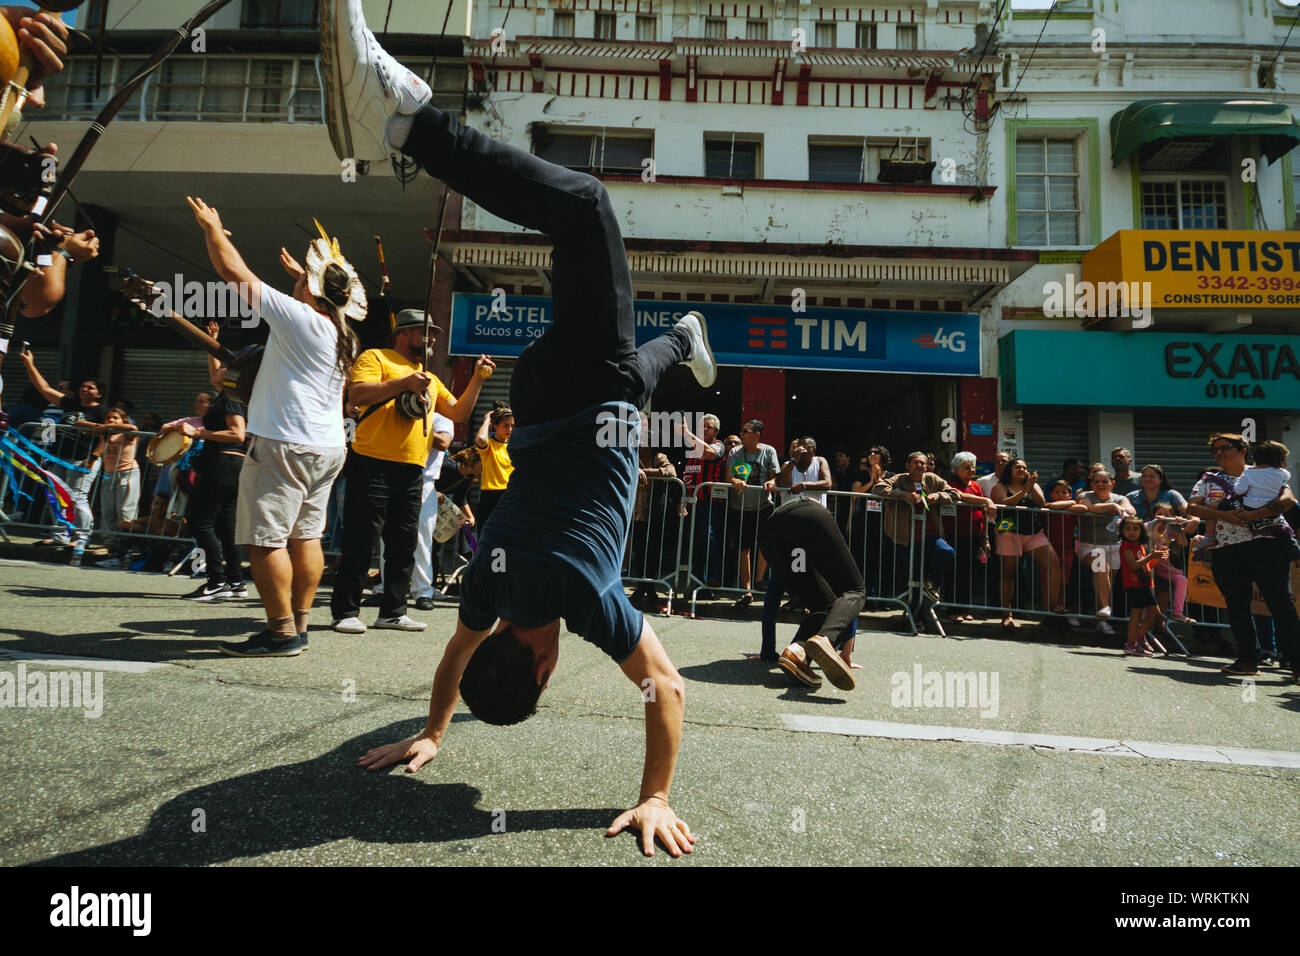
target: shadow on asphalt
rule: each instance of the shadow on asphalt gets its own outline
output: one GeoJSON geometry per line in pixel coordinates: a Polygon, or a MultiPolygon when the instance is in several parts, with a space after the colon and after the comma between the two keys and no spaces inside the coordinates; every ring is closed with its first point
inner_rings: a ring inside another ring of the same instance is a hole
{"type": "Polygon", "coordinates": [[[123,624],[121,630],[92,632],[81,634],[53,634],[37,631],[0,627],[0,633],[17,636],[18,641],[6,641],[1,645],[4,649],[35,653],[61,654],[132,661],[162,662],[222,657],[216,645],[218,637],[249,635],[260,629],[261,620],[214,619],[190,623],[196,626],[190,630],[160,630],[161,634],[174,634],[176,639],[166,640],[153,639],[140,636],[141,631],[162,626],[157,622],[143,622],[139,628],[134,624],[123,624]]]}
{"type": "MultiPolygon", "coordinates": [[[[480,808],[481,791],[464,783],[436,783],[432,773],[408,774],[401,768],[370,773],[357,767],[358,757],[370,748],[420,733],[425,721],[421,718],[396,722],[353,739],[314,759],[265,769],[191,789],[164,803],[153,813],[143,834],[92,848],[54,856],[31,864],[39,866],[203,866],[348,840],[395,845],[394,854],[401,854],[401,844],[451,843],[495,836],[492,823],[503,820],[506,833],[549,830],[605,830],[624,808],[524,809],[506,806],[504,819],[491,808],[480,808]],[[201,809],[207,832],[193,832],[201,809]]],[[[359,852],[356,861],[381,864],[399,862],[359,852]]]]}
{"type": "Polygon", "coordinates": [[[104,589],[90,591],[32,585],[7,587],[7,593],[22,597],[49,600],[85,599],[103,603],[106,599],[117,598],[134,601],[139,600],[162,600],[180,602],[182,597],[172,592],[132,591],[123,590],[114,592],[104,589]]]}
{"type": "Polygon", "coordinates": [[[693,665],[678,668],[678,672],[687,680],[737,686],[760,686],[773,690],[785,690],[777,699],[816,703],[846,703],[842,697],[816,696],[820,691],[800,684],[793,684],[792,679],[774,665],[751,659],[732,659],[728,658],[707,664],[693,665]]]}

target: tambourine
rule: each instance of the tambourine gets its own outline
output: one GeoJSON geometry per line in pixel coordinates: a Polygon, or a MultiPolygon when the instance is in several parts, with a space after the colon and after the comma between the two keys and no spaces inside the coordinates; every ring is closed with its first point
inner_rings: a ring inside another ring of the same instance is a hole
{"type": "Polygon", "coordinates": [[[193,443],[193,439],[178,430],[173,430],[155,436],[149,443],[146,449],[146,456],[149,461],[158,466],[168,465],[180,459],[189,449],[193,443]]]}

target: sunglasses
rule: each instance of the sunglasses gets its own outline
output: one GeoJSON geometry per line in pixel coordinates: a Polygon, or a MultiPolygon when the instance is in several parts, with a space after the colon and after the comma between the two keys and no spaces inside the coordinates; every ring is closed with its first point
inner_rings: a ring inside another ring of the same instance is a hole
{"type": "Polygon", "coordinates": [[[1229,445],[1217,445],[1210,448],[1213,454],[1225,453],[1229,451],[1235,450],[1235,446],[1229,445]]]}
{"type": "Polygon", "coordinates": [[[752,434],[756,433],[754,429],[743,428],[741,434],[752,434]]]}

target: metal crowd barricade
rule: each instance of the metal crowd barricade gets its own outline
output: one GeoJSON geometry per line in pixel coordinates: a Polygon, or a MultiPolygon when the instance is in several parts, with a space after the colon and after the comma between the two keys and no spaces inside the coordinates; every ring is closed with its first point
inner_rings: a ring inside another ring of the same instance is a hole
{"type": "Polygon", "coordinates": [[[646,484],[638,489],[628,543],[625,550],[622,575],[624,584],[652,588],[657,592],[661,588],[667,592],[666,614],[670,612],[681,568],[679,563],[686,520],[686,489],[682,481],[674,477],[648,477],[646,484]]]}
{"type": "MultiPolygon", "coordinates": [[[[696,486],[689,509],[680,578],[684,590],[689,590],[692,615],[701,591],[740,597],[750,594],[757,598],[767,567],[758,545],[759,533],[775,506],[766,504],[757,510],[744,511],[738,506],[739,497],[728,482],[706,482],[696,486]]],[[[887,532],[885,516],[897,508],[907,509],[902,524],[910,529],[916,541],[919,512],[910,501],[860,493],[829,491],[828,505],[866,582],[868,605],[898,607],[907,617],[911,629],[916,630],[916,613],[926,605],[921,586],[924,569],[924,548],[896,541],[887,532]]]]}
{"type": "MultiPolygon", "coordinates": [[[[1064,618],[1074,625],[1086,618],[1099,624],[1106,619],[1096,615],[1101,606],[1109,606],[1115,634],[1122,637],[1129,621],[1121,574],[1114,556],[1118,547],[1079,540],[1080,520],[1102,520],[1106,517],[1038,507],[997,505],[993,515],[984,514],[984,532],[979,531],[978,506],[963,504],[944,507],[954,520],[944,521],[957,557],[952,584],[942,596],[944,608],[996,612],[1005,618],[1028,614],[1041,618],[1064,618]]],[[[1195,604],[1185,590],[1191,578],[1188,563],[1190,546],[1172,548],[1168,568],[1155,567],[1154,587],[1168,632],[1156,624],[1157,638],[1172,635],[1179,648],[1187,652],[1173,628],[1226,626],[1222,608],[1195,604]],[[1193,626],[1172,620],[1179,594],[1184,594],[1184,614],[1197,619],[1193,626]]],[[[1207,579],[1198,593],[1218,594],[1207,579]]]]}
{"type": "MultiPolygon", "coordinates": [[[[102,497],[104,477],[97,462],[87,474],[60,466],[37,454],[25,452],[26,457],[64,482],[71,492],[78,516],[72,532],[54,518],[42,479],[14,466],[0,471],[0,530],[12,529],[84,540],[87,547],[97,540],[109,542],[124,539],[148,545],[184,548],[187,558],[194,546],[193,539],[184,533],[183,500],[171,495],[166,501],[154,502],[161,470],[145,457],[145,448],[157,432],[135,431],[127,434],[136,439],[135,461],[139,474],[139,492],[135,515],[122,514],[123,520],[131,520],[131,528],[103,528],[102,497]],[[171,505],[177,505],[177,514],[167,513],[171,505]]],[[[72,465],[84,467],[90,451],[106,433],[44,419],[16,428],[17,433],[47,454],[72,465]]]]}

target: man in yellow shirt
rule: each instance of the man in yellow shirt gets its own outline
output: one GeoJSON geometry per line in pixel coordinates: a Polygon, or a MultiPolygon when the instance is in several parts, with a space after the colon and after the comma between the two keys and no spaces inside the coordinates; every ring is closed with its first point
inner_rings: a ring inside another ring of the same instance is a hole
{"type": "Polygon", "coordinates": [[[342,554],[331,601],[335,632],[361,634],[367,629],[358,617],[363,584],[377,535],[384,542],[383,597],[375,628],[420,631],[428,626],[405,615],[415,551],[425,463],[432,445],[448,440],[431,426],[434,411],[457,423],[465,422],[474,408],[482,383],[496,367],[486,355],[480,356],[470,383],[458,400],[437,377],[423,371],[423,358],[441,329],[433,325],[429,341],[425,342],[423,312],[409,308],[396,316],[393,348],[367,350],[358,357],[351,370],[348,401],[362,408],[344,472],[346,480],[343,516],[342,554]],[[427,433],[420,417],[410,418],[400,410],[407,392],[428,397],[423,416],[431,421],[427,433]]]}

